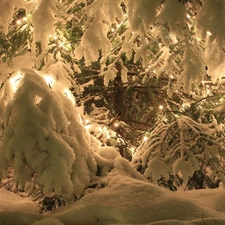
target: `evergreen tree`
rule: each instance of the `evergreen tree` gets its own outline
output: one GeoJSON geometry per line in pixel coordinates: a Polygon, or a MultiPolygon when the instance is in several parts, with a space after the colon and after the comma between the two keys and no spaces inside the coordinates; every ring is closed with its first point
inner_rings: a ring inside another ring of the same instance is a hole
{"type": "Polygon", "coordinates": [[[26,190],[31,193],[37,190],[46,195],[53,194],[69,199],[74,195],[80,197],[89,186],[100,176],[111,170],[113,165],[104,166],[102,149],[113,151],[103,147],[112,146],[124,157],[130,160],[132,165],[151,181],[173,187],[176,179],[190,188],[203,187],[216,187],[219,181],[224,181],[224,99],[223,76],[225,69],[225,38],[224,0],[145,0],[141,1],[123,0],[80,0],[76,1],[66,0],[2,0],[0,4],[0,81],[1,85],[0,94],[1,98],[0,105],[1,132],[0,151],[0,172],[3,185],[12,184],[14,190],[26,190]],[[194,182],[202,177],[204,181],[194,182]],[[13,181],[8,183],[9,176],[13,181]],[[172,180],[173,185],[167,184],[172,180]]]}

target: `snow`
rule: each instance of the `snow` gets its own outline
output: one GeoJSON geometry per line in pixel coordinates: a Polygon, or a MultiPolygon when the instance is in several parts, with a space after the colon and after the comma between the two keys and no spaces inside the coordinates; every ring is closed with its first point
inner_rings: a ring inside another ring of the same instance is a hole
{"type": "MultiPolygon", "coordinates": [[[[162,187],[159,187],[144,180],[136,179],[121,171],[117,166],[106,178],[101,181],[104,188],[89,193],[72,205],[59,208],[51,212],[40,214],[40,209],[37,204],[31,201],[29,197],[23,197],[0,188],[0,214],[1,222],[5,225],[12,225],[16,224],[25,225],[69,225],[75,224],[80,225],[93,224],[106,224],[111,225],[128,224],[183,225],[200,225],[205,224],[210,225],[214,224],[221,225],[225,223],[225,201],[224,203],[225,192],[223,188],[214,189],[196,190],[181,192],[172,192],[162,187]]],[[[118,157],[117,163],[121,163],[118,157]]],[[[128,169],[129,165],[124,167],[128,169]]]]}

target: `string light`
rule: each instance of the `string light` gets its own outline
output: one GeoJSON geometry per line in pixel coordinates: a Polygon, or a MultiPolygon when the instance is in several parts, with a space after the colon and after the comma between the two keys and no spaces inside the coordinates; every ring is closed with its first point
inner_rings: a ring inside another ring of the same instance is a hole
{"type": "Polygon", "coordinates": [[[21,24],[21,20],[17,20],[16,22],[18,25],[21,24]]]}
{"type": "Polygon", "coordinates": [[[63,47],[63,43],[62,42],[58,44],[60,45],[58,46],[63,47]]]}
{"type": "Polygon", "coordinates": [[[162,110],[163,109],[163,105],[159,105],[159,109],[162,110]]]}
{"type": "Polygon", "coordinates": [[[117,123],[115,123],[114,126],[117,127],[120,125],[117,123]]]}
{"type": "Polygon", "coordinates": [[[147,135],[146,137],[145,135],[143,138],[144,141],[147,141],[148,139],[147,135]]]}

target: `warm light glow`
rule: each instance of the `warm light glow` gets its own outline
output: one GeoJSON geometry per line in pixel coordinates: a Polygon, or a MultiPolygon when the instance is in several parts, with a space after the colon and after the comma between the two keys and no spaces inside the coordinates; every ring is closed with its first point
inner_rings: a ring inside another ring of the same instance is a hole
{"type": "Polygon", "coordinates": [[[209,35],[209,36],[213,34],[209,31],[207,31],[207,35],[209,35]]]}
{"type": "Polygon", "coordinates": [[[86,124],[90,123],[89,119],[86,119],[85,122],[86,124]]]}
{"type": "Polygon", "coordinates": [[[130,149],[133,154],[135,150],[135,149],[136,148],[132,147],[130,149]]]}
{"type": "Polygon", "coordinates": [[[187,18],[190,19],[192,17],[188,14],[187,13],[187,18]]]}
{"type": "Polygon", "coordinates": [[[115,123],[114,126],[117,127],[120,125],[117,123],[115,123]]]}
{"type": "Polygon", "coordinates": [[[113,28],[110,30],[113,32],[116,30],[113,28]]]}
{"type": "Polygon", "coordinates": [[[144,141],[147,141],[148,139],[147,135],[146,137],[145,135],[143,138],[144,141]]]}
{"type": "Polygon", "coordinates": [[[8,81],[10,81],[13,92],[15,92],[18,88],[20,82],[23,76],[21,75],[19,71],[16,73],[18,74],[13,77],[9,79],[11,80],[8,81]]]}
{"type": "Polygon", "coordinates": [[[89,131],[91,127],[91,125],[89,124],[84,126],[87,131],[89,131]]]}
{"type": "Polygon", "coordinates": [[[159,109],[162,110],[163,109],[163,105],[159,105],[159,109]]]}
{"type": "Polygon", "coordinates": [[[52,88],[55,82],[55,81],[52,76],[44,76],[44,78],[46,81],[46,82],[50,88],[52,88]]]}
{"type": "Polygon", "coordinates": [[[24,16],[23,21],[27,21],[27,17],[25,17],[24,16]]]}
{"type": "Polygon", "coordinates": [[[17,20],[16,22],[18,25],[21,24],[21,20],[17,20]]]}

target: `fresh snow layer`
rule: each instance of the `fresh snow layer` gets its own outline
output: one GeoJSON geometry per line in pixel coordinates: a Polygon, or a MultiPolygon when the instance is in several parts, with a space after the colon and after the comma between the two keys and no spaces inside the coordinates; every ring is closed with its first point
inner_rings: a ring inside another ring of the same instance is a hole
{"type": "Polygon", "coordinates": [[[102,180],[102,184],[106,186],[99,190],[93,191],[89,193],[72,205],[61,208],[51,212],[40,214],[40,208],[33,202],[26,197],[21,197],[0,188],[0,224],[9,225],[95,225],[99,224],[116,225],[121,224],[126,225],[131,224],[174,225],[216,225],[225,224],[225,192],[223,188],[213,189],[188,191],[184,192],[172,192],[164,188],[153,185],[145,181],[133,178],[114,169],[106,178],[102,180]]]}

